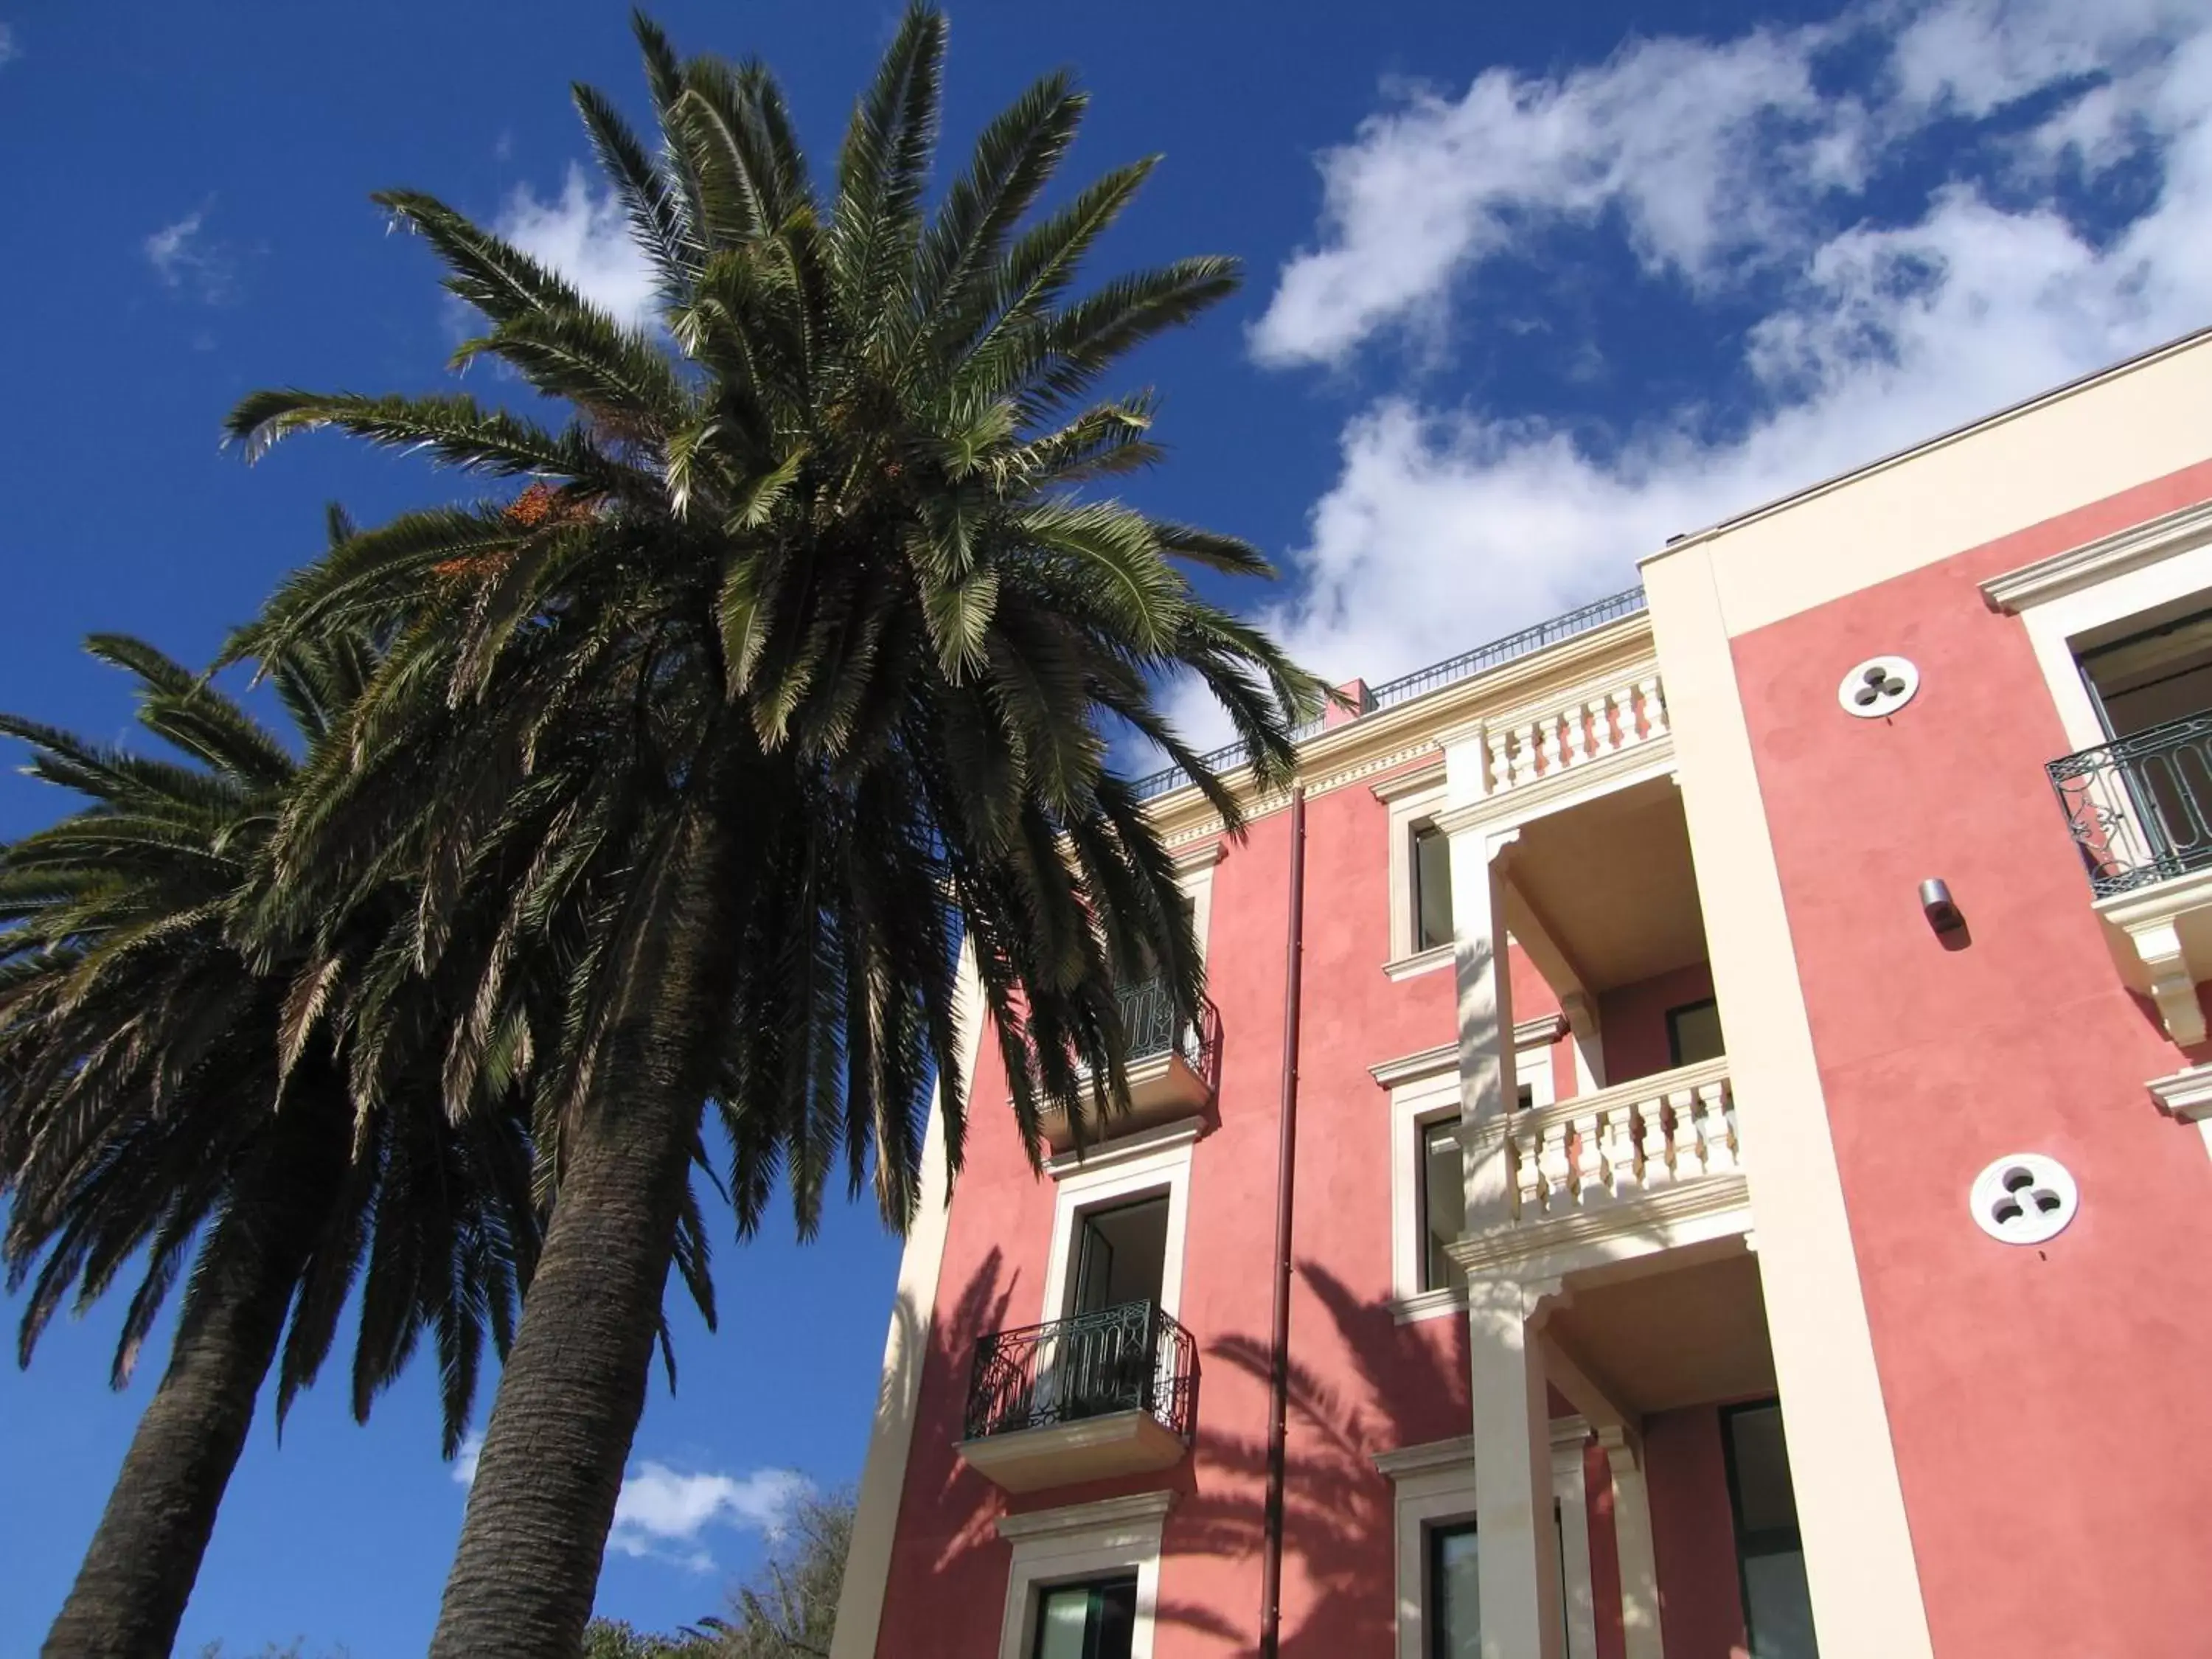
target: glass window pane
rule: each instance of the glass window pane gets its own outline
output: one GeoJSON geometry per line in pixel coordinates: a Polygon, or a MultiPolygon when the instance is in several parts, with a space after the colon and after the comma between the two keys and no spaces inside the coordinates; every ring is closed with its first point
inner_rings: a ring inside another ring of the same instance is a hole
{"type": "Polygon", "coordinates": [[[1669,1010],[1667,1016],[1670,1050],[1674,1065],[1686,1066],[1720,1057],[1725,1053],[1717,1002],[1708,1000],[1669,1010]]]}
{"type": "Polygon", "coordinates": [[[1130,1659],[1133,1647],[1136,1577],[1126,1574],[1107,1580],[1051,1587],[1040,1594],[1035,1659],[1130,1659]]]}
{"type": "Polygon", "coordinates": [[[1735,1411],[1729,1414],[1739,1531],[1753,1535],[1778,1532],[1795,1534],[1797,1525],[1781,1413],[1778,1405],[1735,1411]]]}
{"type": "Polygon", "coordinates": [[[1415,948],[1424,951],[1451,941],[1453,935],[1453,910],[1448,838],[1433,826],[1425,826],[1414,831],[1415,948]]]}
{"type": "Polygon", "coordinates": [[[1429,1590],[1430,1659],[1480,1659],[1478,1540],[1474,1526],[1469,1525],[1432,1528],[1430,1534],[1429,1590]]]}
{"type": "Polygon", "coordinates": [[[1802,1552],[1792,1550],[1748,1557],[1742,1562],[1742,1579],[1747,1601],[1747,1620],[1752,1638],[1752,1659],[1817,1659],[1802,1552]]]}
{"type": "Polygon", "coordinates": [[[1040,1607],[1036,1659],[1086,1659],[1085,1644],[1090,1626],[1091,1591],[1088,1586],[1062,1586],[1044,1592],[1040,1607]]]}
{"type": "Polygon", "coordinates": [[[1463,1270],[1448,1256],[1444,1248],[1459,1237],[1464,1227],[1465,1208],[1462,1158],[1454,1119],[1448,1119],[1421,1126],[1423,1290],[1462,1285],[1466,1282],[1463,1270]]]}

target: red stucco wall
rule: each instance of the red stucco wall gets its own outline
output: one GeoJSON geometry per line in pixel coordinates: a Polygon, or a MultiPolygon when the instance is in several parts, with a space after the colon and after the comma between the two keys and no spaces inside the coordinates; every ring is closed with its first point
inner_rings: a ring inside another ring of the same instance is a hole
{"type": "MultiPolygon", "coordinates": [[[[1370,1462],[1374,1451],[1464,1434],[1468,1413],[1464,1327],[1449,1317],[1399,1327],[1391,1317],[1388,1099],[1367,1068],[1451,1040],[1454,978],[1448,969],[1394,985],[1381,970],[1389,954],[1386,808],[1358,786],[1319,798],[1310,810],[1292,1343],[1297,1380],[1291,1418],[1284,1595],[1286,1655],[1381,1652],[1389,1643],[1394,1600],[1391,1490],[1370,1462]]],[[[1219,1124],[1194,1151],[1180,1316],[1200,1344],[1202,1377],[1195,1453],[1170,1478],[1181,1494],[1165,1530],[1158,1659],[1248,1652],[1256,1636],[1284,969],[1288,817],[1279,813],[1260,821],[1215,868],[1208,940],[1210,990],[1223,1019],[1219,1124]]],[[[1053,1216],[1051,1182],[1031,1176],[1003,1112],[1004,1076],[988,1048],[975,1081],[966,1167],[954,1200],[878,1648],[884,1658],[915,1652],[991,1652],[1003,1608],[1010,1553],[991,1524],[1006,1501],[954,1458],[972,1344],[985,1331],[1038,1317],[1053,1216]]],[[[1023,1508],[1054,1507],[1159,1483],[1150,1478],[1119,1486],[1061,1488],[1019,1501],[1023,1508]]],[[[1522,1017],[1557,1006],[1523,963],[1516,980],[1522,1017]]]]}
{"type": "Polygon", "coordinates": [[[1714,995],[1710,963],[1698,963],[1600,994],[1600,1020],[1608,1084],[1620,1084],[1668,1069],[1672,1065],[1666,1016],[1669,1010],[1714,995]]]}
{"type": "MultiPolygon", "coordinates": [[[[1739,638],[1733,649],[1804,992],[1936,1650],[1944,1659],[2021,1653],[2201,1656],[2212,1613],[2203,1542],[2212,1532],[2212,1457],[2174,1423],[2212,1370],[2212,1169],[2197,1132],[2162,1118],[2142,1084],[2185,1063],[2145,1006],[2122,989],[2042,765],[2069,747],[2019,620],[1990,613],[1975,589],[1978,580],[2212,495],[2210,463],[1739,638]],[[1975,1228],[1964,1201],[1972,1177],[1990,1161],[2021,1150],[2056,1155],[2079,1180],[2082,1210],[2069,1231],[2041,1249],[2002,1245],[1975,1228]],[[1885,650],[1905,653],[1923,673],[1916,701],[1887,721],[1847,719],[1834,701],[1838,681],[1854,663],[1885,650]],[[1970,923],[1972,942],[1948,950],[1919,914],[1917,883],[1944,878],[1970,923]]],[[[1794,1434],[1818,1433],[1784,1398],[1794,1434]]]]}
{"type": "Polygon", "coordinates": [[[1651,1414],[1644,1424],[1647,1485],[1660,1595],[1662,1632],[1666,1659],[1744,1659],[1747,1638],[1736,1565],[1735,1545],[1717,1410],[1711,1406],[1651,1414]]]}

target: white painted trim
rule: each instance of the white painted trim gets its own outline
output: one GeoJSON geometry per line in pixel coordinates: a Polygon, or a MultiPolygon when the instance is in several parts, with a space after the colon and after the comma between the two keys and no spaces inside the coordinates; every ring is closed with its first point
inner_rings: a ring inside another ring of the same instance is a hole
{"type": "Polygon", "coordinates": [[[1218,838],[1179,850],[1175,856],[1180,887],[1192,907],[1194,933],[1201,961],[1207,959],[1211,909],[1215,868],[1224,854],[1225,843],[1218,838]]]}
{"type": "Polygon", "coordinates": [[[1054,1584],[1079,1581],[1133,1569],[1138,1577],[1131,1659],[1152,1659],[1159,1594],[1159,1568],[1164,1522],[1175,1494],[1158,1492],[1001,1518],[998,1523],[1000,1535],[1012,1543],[1012,1558],[998,1654],[1000,1659],[1028,1659],[1034,1648],[1040,1591],[1054,1584]]]}
{"type": "Polygon", "coordinates": [[[1596,1647],[1584,1451],[1592,1433],[1588,1421],[1576,1415],[1552,1419],[1550,1431],[1553,1494],[1560,1516],[1563,1592],[1566,1610],[1566,1659],[1595,1659],[1596,1647]]]}
{"type": "Polygon", "coordinates": [[[2178,1121],[2194,1122],[2209,1155],[2212,1155],[2212,1065],[2192,1066],[2166,1077],[2150,1080],[2147,1086],[2161,1108],[2178,1121]]]}
{"type": "Polygon", "coordinates": [[[1176,1498],[1173,1489],[1163,1489],[1053,1509],[1002,1516],[995,1522],[1000,1538],[1014,1543],[1043,1538],[1090,1534],[1083,1540],[1087,1544],[1096,1542],[1097,1534],[1110,1534],[1118,1538],[1123,1532],[1161,1526],[1176,1498]]]}
{"type": "Polygon", "coordinates": [[[1395,802],[1407,796],[1439,787],[1445,781],[1446,769],[1443,752],[1440,747],[1429,757],[1418,765],[1409,767],[1371,786],[1371,792],[1376,799],[1387,804],[1395,802]]]}
{"type": "Polygon", "coordinates": [[[1425,950],[1416,950],[1413,842],[1417,830],[1433,819],[1446,800],[1446,790],[1441,763],[1422,768],[1413,778],[1393,780],[1376,790],[1388,807],[1390,922],[1390,955],[1384,969],[1393,981],[1401,981],[1437,968],[1454,959],[1450,943],[1425,950]]]}
{"type": "MultiPolygon", "coordinates": [[[[1411,955],[1397,957],[1383,964],[1383,973],[1394,982],[1400,982],[1451,966],[1455,959],[1455,944],[1448,942],[1411,955]]],[[[1402,902],[1393,901],[1401,909],[1412,902],[1409,890],[1402,902]]]]}
{"type": "MultiPolygon", "coordinates": [[[[2002,607],[2020,616],[2061,719],[2071,752],[2102,744],[2108,738],[2081,675],[2074,642],[2096,630],[2212,589],[2212,506],[2194,508],[2061,556],[2062,560],[2151,530],[2176,518],[2203,514],[2207,522],[2203,534],[2150,536],[2125,560],[2084,567],[2077,580],[2040,587],[2022,581],[2018,603],[2002,607]]],[[[2055,561],[2046,561],[2011,575],[2022,578],[2055,561]]]]}
{"type": "MultiPolygon", "coordinates": [[[[876,1404],[857,1497],[854,1523],[830,1659],[875,1659],[890,1570],[949,1222],[950,1187],[944,1143],[942,1102],[933,1098],[920,1180],[918,1207],[902,1249],[876,1404]]],[[[963,945],[955,995],[963,1075],[971,1087],[986,1016],[971,946],[963,945]]]]}
{"type": "Polygon", "coordinates": [[[2212,1115],[2212,1065],[2199,1065],[2149,1081],[2146,1086],[2163,1110],[2180,1121],[2197,1121],[2212,1115]]]}
{"type": "Polygon", "coordinates": [[[1472,1439],[1465,1437],[1377,1455],[1375,1462],[1395,1481],[1394,1520],[1396,1570],[1396,1654],[1399,1659],[1426,1659],[1429,1652],[1425,1626],[1428,1595],[1426,1533],[1433,1524],[1473,1520],[1475,1516],[1475,1477],[1472,1439]],[[1385,1468],[1386,1459],[1399,1460],[1385,1468]]]}
{"type": "Polygon", "coordinates": [[[1076,1175],[1110,1170],[1171,1147],[1194,1143],[1205,1133],[1205,1121],[1194,1115],[1146,1127],[1121,1136],[1096,1142],[1079,1151],[1074,1149],[1048,1158],[1043,1165],[1046,1175],[1059,1182],[1076,1175]]]}
{"type": "Polygon", "coordinates": [[[1471,1436],[1460,1436],[1443,1440],[1386,1450],[1371,1455],[1371,1461],[1378,1472],[1394,1480],[1439,1469],[1455,1468],[1472,1462],[1474,1445],[1471,1436]]]}
{"type": "Polygon", "coordinates": [[[1171,1317],[1178,1314],[1182,1279],[1193,1149],[1197,1137],[1197,1120],[1185,1119],[1147,1133],[1158,1138],[1148,1141],[1143,1134],[1126,1138],[1118,1150],[1091,1152],[1081,1166],[1058,1175],[1053,1237],[1044,1285],[1041,1321],[1048,1323],[1065,1316],[1072,1289],[1073,1246],[1079,1218],[1086,1212],[1154,1192],[1165,1192],[1169,1203],[1160,1304],[1171,1317]]]}
{"type": "Polygon", "coordinates": [[[2107,581],[2212,542],[2212,501],[2186,507],[1991,578],[1980,584],[1980,590],[1990,609],[2012,615],[2107,581]]]}

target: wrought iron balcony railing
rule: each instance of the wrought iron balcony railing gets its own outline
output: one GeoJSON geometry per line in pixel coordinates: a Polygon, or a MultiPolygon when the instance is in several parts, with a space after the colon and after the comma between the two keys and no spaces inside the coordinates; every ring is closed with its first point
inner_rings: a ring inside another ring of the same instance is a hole
{"type": "Polygon", "coordinates": [[[976,1346],[965,1425],[966,1437],[972,1440],[1133,1411],[1145,1412],[1171,1433],[1188,1442],[1194,1425],[1198,1370],[1196,1346],[1189,1334],[1155,1303],[1145,1300],[985,1337],[976,1346]]]}
{"type": "Polygon", "coordinates": [[[1179,1019],[1172,996],[1163,981],[1157,979],[1123,988],[1119,995],[1120,1013],[1127,1042],[1126,1060],[1132,1063],[1173,1053],[1180,1054],[1194,1073],[1212,1084],[1213,1059],[1218,1047],[1218,1015],[1210,1000],[1202,1002],[1198,1022],[1179,1019]]]}
{"type": "Polygon", "coordinates": [[[2081,848],[2096,897],[2117,895],[2212,866],[2212,712],[2172,721],[2048,763],[2047,771],[2076,844],[2081,848]]]}

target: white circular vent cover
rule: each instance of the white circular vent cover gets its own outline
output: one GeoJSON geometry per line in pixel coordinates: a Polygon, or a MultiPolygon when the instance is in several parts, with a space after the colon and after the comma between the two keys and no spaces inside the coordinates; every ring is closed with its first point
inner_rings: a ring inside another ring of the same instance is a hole
{"type": "Polygon", "coordinates": [[[1838,686],[1838,699],[1844,712],[1860,718],[1877,718],[1891,714],[1911,701],[1919,686],[1918,670],[1910,660],[1894,654],[1869,659],[1851,669],[1838,686]]]}
{"type": "Polygon", "coordinates": [[[2069,1224],[2079,1208],[2079,1193],[2071,1175],[2053,1158],[2037,1153],[2018,1153],[1996,1160],[1983,1170],[1972,1185],[1969,1203],[1975,1222],[1990,1236],[2008,1244],[2033,1245],[2055,1237],[2069,1224]]]}

